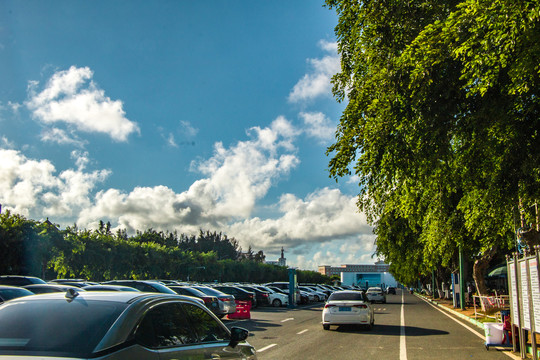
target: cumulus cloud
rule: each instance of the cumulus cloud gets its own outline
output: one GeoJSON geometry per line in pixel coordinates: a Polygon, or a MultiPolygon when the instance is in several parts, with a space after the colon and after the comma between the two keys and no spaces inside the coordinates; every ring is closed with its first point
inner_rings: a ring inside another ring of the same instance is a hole
{"type": "Polygon", "coordinates": [[[269,219],[251,218],[231,225],[229,233],[238,238],[257,241],[258,246],[268,249],[276,249],[282,246],[293,247],[308,243],[320,243],[355,236],[359,234],[371,234],[371,227],[367,224],[365,216],[357,211],[356,198],[346,196],[337,189],[324,188],[311,193],[304,199],[300,199],[292,194],[283,194],[278,205],[281,216],[275,219],[269,219]]]}
{"type": "Polygon", "coordinates": [[[302,101],[311,100],[324,95],[331,95],[331,91],[332,87],[330,78],[340,70],[340,61],[337,52],[337,44],[324,41],[320,41],[319,45],[323,50],[329,53],[329,54],[319,59],[308,59],[308,63],[311,65],[312,70],[296,83],[289,95],[288,100],[293,103],[297,103],[302,101]]]}
{"type": "Polygon", "coordinates": [[[192,170],[202,173],[205,177],[193,183],[187,191],[178,194],[168,187],[162,186],[150,188],[137,187],[130,194],[115,189],[99,192],[96,197],[94,206],[81,212],[78,222],[82,224],[93,224],[102,219],[110,219],[120,227],[132,230],[150,227],[166,229],[181,228],[185,231],[190,229],[196,231],[201,227],[212,227],[223,226],[238,219],[249,217],[257,200],[265,196],[272,185],[288,173],[300,162],[294,153],[293,138],[299,133],[284,117],[279,117],[267,128],[254,127],[247,132],[251,139],[239,142],[227,149],[222,143],[215,144],[213,155],[210,159],[192,162],[192,170]]]}
{"type": "Polygon", "coordinates": [[[88,67],[78,68],[73,66],[66,70],[57,72],[49,80],[42,91],[38,91],[38,82],[31,82],[29,88],[29,98],[26,103],[27,108],[32,112],[34,118],[45,124],[49,125],[62,123],[79,131],[103,133],[118,141],[126,141],[129,135],[134,132],[140,132],[137,124],[126,118],[122,102],[118,100],[112,100],[106,96],[104,91],[97,86],[92,79],[94,74],[88,67]]]}
{"type": "Polygon", "coordinates": [[[326,142],[332,140],[335,132],[336,126],[332,124],[331,120],[325,116],[326,115],[320,112],[316,112],[308,113],[303,112],[299,114],[299,115],[303,120],[307,135],[310,137],[317,139],[322,142],[326,142]]]}
{"type": "Polygon", "coordinates": [[[79,165],[87,161],[77,159],[78,169],[68,169],[56,174],[56,169],[50,161],[29,159],[16,150],[0,149],[0,202],[4,207],[26,216],[39,214],[38,218],[44,215],[49,216],[70,217],[77,213],[83,208],[90,205],[91,190],[95,187],[98,182],[102,182],[109,175],[109,171],[103,170],[86,173],[83,166],[79,165]]]}

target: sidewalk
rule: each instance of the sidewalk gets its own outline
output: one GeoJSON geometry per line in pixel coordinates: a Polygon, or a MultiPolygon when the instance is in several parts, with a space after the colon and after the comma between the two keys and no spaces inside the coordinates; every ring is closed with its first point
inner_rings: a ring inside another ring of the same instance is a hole
{"type": "MultiPolygon", "coordinates": [[[[429,296],[413,293],[418,297],[423,299],[445,311],[450,313],[474,325],[480,329],[484,333],[484,322],[493,322],[493,319],[485,318],[479,318],[475,319],[475,314],[474,307],[468,307],[462,311],[460,308],[454,308],[452,300],[442,299],[433,299],[429,296]]],[[[506,355],[513,359],[521,360],[519,353],[513,353],[511,347],[510,349],[503,347],[494,346],[490,346],[490,350],[492,348],[495,350],[503,352],[506,355]]]]}

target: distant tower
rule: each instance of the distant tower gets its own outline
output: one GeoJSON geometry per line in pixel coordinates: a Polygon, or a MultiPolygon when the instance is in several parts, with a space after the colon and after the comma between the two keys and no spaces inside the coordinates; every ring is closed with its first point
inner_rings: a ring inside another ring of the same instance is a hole
{"type": "Polygon", "coordinates": [[[284,256],[284,250],[282,246],[281,251],[281,256],[278,260],[279,267],[280,266],[286,266],[286,258],[284,256]]]}

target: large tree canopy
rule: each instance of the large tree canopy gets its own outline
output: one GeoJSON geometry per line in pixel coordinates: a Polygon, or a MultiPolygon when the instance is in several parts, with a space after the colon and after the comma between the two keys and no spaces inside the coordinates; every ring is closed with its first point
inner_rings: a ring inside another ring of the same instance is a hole
{"type": "Polygon", "coordinates": [[[361,1],[327,0],[326,5],[337,11],[339,22],[335,29],[341,58],[341,72],[333,76],[334,94],[339,101],[348,101],[336,133],[336,142],[328,148],[330,174],[336,178],[354,173],[360,178],[359,206],[376,226],[378,253],[402,270],[411,259],[396,251],[406,240],[414,250],[420,248],[424,255],[412,257],[422,260],[424,273],[439,263],[450,264],[455,260],[458,245],[471,256],[489,253],[495,247],[503,250],[511,245],[514,228],[513,215],[519,203],[528,206],[539,198],[540,186],[540,113],[538,93],[540,81],[540,1],[522,0],[417,1],[387,0],[361,1]],[[409,229],[398,235],[405,223],[409,229]]]}

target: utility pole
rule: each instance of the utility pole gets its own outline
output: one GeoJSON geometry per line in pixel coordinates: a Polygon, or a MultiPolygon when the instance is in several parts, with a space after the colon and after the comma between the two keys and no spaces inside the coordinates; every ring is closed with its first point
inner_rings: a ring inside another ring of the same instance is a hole
{"type": "Polygon", "coordinates": [[[465,310],[465,292],[464,271],[464,265],[463,250],[461,244],[459,247],[459,275],[460,297],[460,306],[461,310],[465,310]]]}

